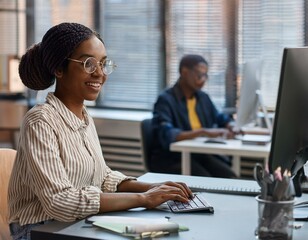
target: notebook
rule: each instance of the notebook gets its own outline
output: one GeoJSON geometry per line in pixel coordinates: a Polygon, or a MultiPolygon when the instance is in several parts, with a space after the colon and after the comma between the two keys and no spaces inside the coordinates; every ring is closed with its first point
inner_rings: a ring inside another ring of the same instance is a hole
{"type": "Polygon", "coordinates": [[[258,184],[254,181],[245,182],[245,185],[243,185],[242,181],[233,179],[228,179],[228,183],[226,185],[225,180],[221,182],[221,179],[215,179],[213,182],[212,179],[207,179],[205,183],[204,179],[202,182],[197,183],[193,182],[189,182],[188,185],[190,187],[192,191],[199,192],[210,192],[215,193],[230,194],[239,195],[256,196],[260,194],[261,190],[258,184]]]}
{"type": "Polygon", "coordinates": [[[256,145],[266,145],[271,142],[271,136],[269,135],[258,135],[250,134],[246,134],[244,135],[235,137],[240,140],[241,140],[243,144],[256,145]]]}
{"type": "Polygon", "coordinates": [[[134,239],[143,239],[143,234],[146,233],[154,233],[158,233],[160,232],[168,234],[171,233],[176,233],[180,231],[186,231],[189,229],[184,226],[180,226],[180,225],[165,218],[142,218],[136,217],[118,216],[96,215],[87,218],[85,223],[90,223],[95,226],[111,231],[115,233],[120,234],[126,237],[131,237],[134,239]]]}
{"type": "MultiPolygon", "coordinates": [[[[261,193],[260,185],[254,180],[247,180],[243,181],[239,179],[227,179],[221,178],[205,177],[191,176],[185,179],[185,183],[190,187],[192,191],[197,192],[207,192],[228,194],[243,195],[252,196],[256,196],[261,193]]],[[[153,182],[170,181],[183,182],[183,176],[179,175],[169,174],[145,173],[146,174],[138,178],[140,181],[153,182]]]]}
{"type": "Polygon", "coordinates": [[[294,204],[294,219],[298,221],[308,221],[308,201],[302,201],[298,199],[294,204]]]}

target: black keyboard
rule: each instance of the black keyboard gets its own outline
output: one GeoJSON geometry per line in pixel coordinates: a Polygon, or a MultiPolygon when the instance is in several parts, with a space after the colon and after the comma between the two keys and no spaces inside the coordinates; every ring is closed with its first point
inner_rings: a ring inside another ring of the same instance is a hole
{"type": "Polygon", "coordinates": [[[183,203],[179,201],[175,201],[171,200],[167,201],[167,203],[172,212],[177,213],[184,212],[201,211],[205,211],[210,213],[214,213],[214,209],[205,199],[202,195],[202,194],[195,193],[193,198],[187,203],[183,203]]]}

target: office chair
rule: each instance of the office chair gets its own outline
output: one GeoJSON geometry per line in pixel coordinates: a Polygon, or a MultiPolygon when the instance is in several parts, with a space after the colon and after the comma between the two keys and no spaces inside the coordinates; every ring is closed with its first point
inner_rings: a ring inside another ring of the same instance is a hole
{"type": "Polygon", "coordinates": [[[11,239],[10,236],[9,228],[8,223],[8,205],[7,201],[8,195],[8,186],[11,173],[15,159],[16,154],[16,150],[12,149],[2,148],[0,148],[0,180],[2,187],[1,185],[0,200],[0,239],[4,240],[11,239]]]}
{"type": "Polygon", "coordinates": [[[146,171],[150,171],[149,166],[149,162],[151,157],[152,149],[152,140],[153,136],[152,129],[152,119],[143,119],[141,123],[141,132],[142,148],[142,152],[146,171]]]}

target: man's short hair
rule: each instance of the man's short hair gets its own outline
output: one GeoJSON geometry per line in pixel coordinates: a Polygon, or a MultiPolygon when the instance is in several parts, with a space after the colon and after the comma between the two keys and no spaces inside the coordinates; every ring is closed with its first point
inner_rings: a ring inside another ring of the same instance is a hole
{"type": "Polygon", "coordinates": [[[201,56],[200,55],[188,54],[189,55],[184,55],[181,60],[179,66],[179,72],[181,73],[182,68],[185,67],[189,69],[193,69],[194,67],[200,63],[205,63],[208,67],[208,62],[201,56]]]}

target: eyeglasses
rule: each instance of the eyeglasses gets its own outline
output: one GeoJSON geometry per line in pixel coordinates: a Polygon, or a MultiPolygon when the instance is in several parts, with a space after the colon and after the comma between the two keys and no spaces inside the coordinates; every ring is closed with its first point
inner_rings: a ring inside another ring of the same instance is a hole
{"type": "Polygon", "coordinates": [[[208,79],[208,74],[206,73],[202,73],[196,70],[193,70],[194,74],[196,75],[198,79],[202,79],[203,78],[208,79]]]}
{"type": "Polygon", "coordinates": [[[89,73],[87,74],[91,74],[94,73],[97,69],[99,65],[101,69],[105,75],[109,75],[110,74],[114,71],[117,66],[112,60],[107,58],[102,62],[98,61],[93,57],[89,57],[84,61],[78,60],[70,58],[67,58],[67,60],[77,62],[83,64],[85,72],[89,73]]]}

